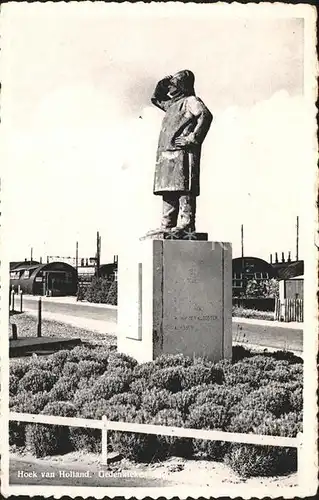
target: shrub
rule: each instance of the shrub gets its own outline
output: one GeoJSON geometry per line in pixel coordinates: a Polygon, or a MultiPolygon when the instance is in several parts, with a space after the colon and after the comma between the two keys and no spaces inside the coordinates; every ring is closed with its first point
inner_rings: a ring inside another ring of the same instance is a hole
{"type": "Polygon", "coordinates": [[[184,417],[189,413],[189,409],[193,403],[194,405],[197,395],[208,388],[209,386],[205,384],[199,385],[170,395],[170,408],[174,408],[181,412],[184,417]]]}
{"type": "Polygon", "coordinates": [[[130,392],[139,396],[140,396],[145,392],[145,388],[147,387],[151,388],[153,386],[147,378],[138,378],[137,380],[133,380],[130,384],[129,388],[130,392]]]}
{"type": "Polygon", "coordinates": [[[56,383],[53,387],[49,393],[49,398],[51,402],[56,401],[71,401],[74,397],[74,395],[77,389],[78,381],[76,376],[67,377],[69,376],[62,376],[56,383]]]}
{"type": "Polygon", "coordinates": [[[91,282],[85,290],[81,298],[90,302],[99,303],[106,303],[114,305],[117,305],[117,281],[110,280],[105,277],[99,277],[101,278],[94,277],[91,282]]]}
{"type": "MultiPolygon", "coordinates": [[[[101,452],[101,429],[79,428],[74,428],[70,427],[69,439],[72,446],[75,450],[97,453],[101,452]]],[[[89,400],[82,404],[77,414],[84,418],[93,419],[100,419],[107,411],[110,405],[106,400],[101,398],[98,400],[89,400]]]]}
{"type": "Polygon", "coordinates": [[[78,364],[79,363],[75,362],[66,361],[63,368],[62,373],[64,376],[69,377],[75,376],[79,379],[80,378],[78,372],[78,364]]]}
{"type": "Polygon", "coordinates": [[[50,356],[50,358],[52,361],[53,366],[60,372],[61,372],[63,367],[69,356],[70,351],[66,350],[61,350],[54,353],[50,356]]]}
{"type": "Polygon", "coordinates": [[[248,364],[258,370],[262,370],[267,372],[270,370],[274,370],[276,367],[276,363],[274,359],[268,356],[260,355],[254,355],[250,357],[246,357],[241,361],[244,363],[248,364]]]}
{"type": "Polygon", "coordinates": [[[245,297],[250,298],[254,297],[261,298],[274,298],[279,296],[279,282],[276,278],[272,278],[267,280],[259,281],[252,279],[247,281],[245,293],[245,297]]]}
{"type": "Polygon", "coordinates": [[[277,382],[281,383],[288,382],[291,380],[291,376],[290,371],[288,367],[277,366],[274,370],[267,372],[267,376],[268,380],[277,382]]]}
{"type": "Polygon", "coordinates": [[[26,362],[18,361],[14,360],[16,361],[11,365],[10,366],[10,376],[15,376],[19,379],[21,379],[26,373],[30,368],[30,362],[26,362]]]}
{"type": "Polygon", "coordinates": [[[278,384],[271,383],[266,386],[261,387],[258,389],[253,391],[243,398],[241,402],[234,408],[234,412],[239,413],[244,409],[257,409],[263,411],[268,411],[277,416],[290,411],[290,395],[288,390],[278,384]]]}
{"type": "Polygon", "coordinates": [[[57,380],[58,376],[51,372],[44,370],[36,369],[32,369],[26,373],[22,378],[19,383],[19,391],[29,391],[35,393],[46,391],[50,391],[57,380]]]}
{"type": "Polygon", "coordinates": [[[133,407],[139,408],[141,404],[141,398],[136,394],[134,394],[130,392],[126,392],[118,394],[117,394],[111,397],[107,402],[111,405],[124,405],[135,406],[133,407]]]}
{"type": "Polygon", "coordinates": [[[261,424],[268,418],[273,419],[273,415],[269,412],[265,412],[264,410],[256,409],[244,409],[238,413],[232,416],[227,428],[228,432],[241,433],[247,433],[256,432],[256,428],[261,424]]]}
{"type": "Polygon", "coordinates": [[[155,366],[154,362],[150,361],[150,362],[143,363],[139,365],[139,364],[135,366],[133,372],[133,376],[134,380],[142,378],[143,379],[148,379],[157,369],[156,364],[155,366]]]}
{"type": "Polygon", "coordinates": [[[272,354],[275,360],[283,360],[293,364],[298,363],[302,364],[304,360],[290,351],[277,351],[272,354]]]}
{"type": "MultiPolygon", "coordinates": [[[[224,407],[211,403],[207,403],[200,406],[196,406],[192,407],[187,421],[187,426],[193,428],[204,429],[225,430],[229,418],[224,407]]],[[[228,448],[228,443],[223,442],[198,439],[193,439],[193,448],[195,453],[203,454],[207,457],[216,460],[221,460],[224,456],[228,448]]]]}
{"type": "Polygon", "coordinates": [[[98,350],[94,347],[91,345],[82,345],[84,344],[73,347],[68,353],[68,355],[67,359],[69,362],[73,362],[77,363],[81,361],[92,361],[96,360],[96,354],[98,350]]]}
{"type": "Polygon", "coordinates": [[[245,445],[233,444],[230,448],[225,457],[225,463],[228,465],[242,477],[257,476],[268,476],[281,474],[297,470],[296,469],[296,450],[265,446],[245,445]]]}
{"type": "Polygon", "coordinates": [[[14,374],[10,374],[9,379],[9,395],[12,396],[16,395],[18,390],[19,382],[19,378],[18,376],[14,374]]]}
{"type": "Polygon", "coordinates": [[[96,399],[92,399],[91,397],[91,399],[83,403],[83,405],[78,410],[78,415],[79,415],[84,418],[93,419],[99,419],[105,412],[105,407],[106,409],[109,405],[109,404],[106,399],[102,398],[96,399]]]}
{"type": "Polygon", "coordinates": [[[188,419],[188,426],[193,428],[202,429],[225,429],[229,419],[226,409],[220,405],[215,404],[211,403],[206,403],[199,406],[195,406],[191,408],[188,419]]]}
{"type": "Polygon", "coordinates": [[[96,361],[86,360],[84,360],[79,362],[78,366],[78,370],[77,372],[79,377],[88,379],[92,377],[95,377],[101,374],[105,371],[104,365],[96,361]]]}
{"type": "Polygon", "coordinates": [[[95,453],[100,454],[102,449],[101,442],[101,429],[80,428],[78,427],[70,428],[69,439],[72,449],[77,450],[83,452],[95,453]]]}
{"type": "Polygon", "coordinates": [[[11,410],[14,411],[24,413],[37,413],[41,412],[49,401],[49,396],[47,392],[41,392],[34,394],[30,392],[23,391],[18,394],[10,399],[9,404],[11,410]]]}
{"type": "Polygon", "coordinates": [[[9,445],[12,446],[23,447],[25,446],[26,438],[26,424],[22,422],[10,421],[9,424],[9,445]]]}
{"type": "Polygon", "coordinates": [[[28,424],[26,427],[26,444],[27,448],[31,453],[37,457],[42,457],[58,453],[59,447],[59,439],[60,435],[50,425],[38,424],[28,424]]]}
{"type": "Polygon", "coordinates": [[[182,381],[184,373],[183,374],[184,368],[179,366],[175,367],[162,368],[156,371],[151,375],[150,382],[156,387],[160,389],[166,389],[172,392],[177,392],[181,390],[182,386],[182,381]]]}
{"type": "MultiPolygon", "coordinates": [[[[159,451],[156,436],[147,434],[115,431],[116,432],[112,432],[110,441],[113,449],[122,454],[125,458],[138,461],[144,461],[149,462],[158,456],[160,456],[161,450],[159,451]]],[[[131,411],[127,411],[121,420],[132,421],[139,423],[149,423],[148,417],[142,409],[131,413],[131,411]]]]}
{"type": "Polygon", "coordinates": [[[85,389],[92,388],[94,384],[96,381],[96,377],[93,377],[93,376],[89,378],[83,378],[79,380],[77,387],[80,390],[85,389]]]}
{"type": "Polygon", "coordinates": [[[244,347],[239,345],[235,345],[237,346],[233,346],[232,351],[232,363],[236,363],[246,358],[250,358],[252,355],[251,351],[250,351],[244,347]]]}
{"type": "Polygon", "coordinates": [[[297,387],[294,391],[290,392],[290,405],[292,410],[298,413],[302,416],[303,408],[303,391],[302,387],[297,387]]]}
{"type": "Polygon", "coordinates": [[[124,353],[114,352],[116,353],[111,353],[109,356],[109,365],[111,369],[115,369],[113,368],[118,367],[128,368],[132,370],[137,366],[137,361],[132,357],[124,353]]]}
{"type": "Polygon", "coordinates": [[[73,402],[75,406],[79,409],[86,403],[91,401],[94,400],[95,396],[93,393],[91,388],[86,388],[82,389],[79,389],[75,392],[73,402]]]}
{"type": "Polygon", "coordinates": [[[122,392],[126,392],[128,389],[132,379],[132,371],[128,369],[126,369],[119,371],[114,371],[114,373],[106,373],[98,378],[92,387],[92,391],[95,397],[100,397],[106,399],[108,399],[114,395],[122,392]]]}
{"type": "Polygon", "coordinates": [[[208,386],[206,390],[200,392],[196,398],[196,404],[200,406],[206,403],[212,403],[223,406],[228,410],[240,401],[242,400],[243,396],[248,394],[250,388],[248,384],[240,384],[234,387],[228,387],[223,385],[213,384],[215,385],[208,386]]]}
{"type": "Polygon", "coordinates": [[[290,412],[284,415],[283,415],[278,418],[269,417],[264,419],[262,423],[256,427],[256,434],[279,436],[292,437],[296,437],[299,432],[302,432],[302,423],[299,416],[297,412],[290,412]]]}
{"type": "MultiPolygon", "coordinates": [[[[28,424],[26,430],[26,443],[27,447],[36,457],[40,457],[62,453],[66,453],[72,449],[71,443],[69,439],[69,428],[65,426],[37,424],[28,424]]],[[[73,417],[76,413],[76,408],[69,403],[61,402],[56,402],[54,403],[48,403],[42,412],[43,414],[73,417]]]]}
{"type": "Polygon", "coordinates": [[[260,386],[260,381],[263,376],[263,371],[255,367],[250,364],[243,361],[240,361],[230,366],[227,370],[224,370],[225,381],[226,385],[235,386],[239,384],[249,384],[252,388],[256,388],[260,386]]]}
{"type": "Polygon", "coordinates": [[[151,415],[154,415],[165,408],[169,408],[170,404],[171,393],[166,389],[161,389],[153,388],[149,390],[146,390],[142,396],[141,407],[147,412],[151,415]]]}
{"type": "Polygon", "coordinates": [[[183,373],[182,386],[183,389],[188,389],[195,386],[203,384],[219,383],[220,384],[223,382],[224,374],[221,368],[215,366],[211,363],[205,364],[201,362],[197,362],[192,366],[190,366],[183,369],[183,373]]]}
{"type": "Polygon", "coordinates": [[[47,415],[51,415],[65,417],[75,417],[76,415],[76,408],[72,403],[66,402],[62,402],[56,401],[58,402],[49,402],[44,408],[41,413],[47,415]]]}
{"type": "Polygon", "coordinates": [[[56,374],[60,373],[60,367],[55,365],[51,355],[47,357],[38,357],[34,359],[32,357],[32,368],[37,368],[41,370],[47,370],[52,372],[56,374]]]}
{"type": "Polygon", "coordinates": [[[193,362],[191,358],[183,355],[184,354],[162,354],[162,355],[156,358],[154,362],[155,367],[164,368],[179,366],[188,367],[186,366],[190,366],[194,363],[193,362]]]}
{"type": "MultiPolygon", "coordinates": [[[[188,457],[192,456],[193,450],[193,446],[192,439],[188,438],[181,438],[172,436],[158,435],[156,447],[158,451],[157,457],[162,456],[162,457],[169,456],[177,456],[188,457]]],[[[152,424],[165,426],[178,427],[183,427],[186,425],[182,415],[178,410],[170,409],[163,409],[157,413],[151,422],[152,424]]]]}
{"type": "Polygon", "coordinates": [[[301,363],[294,363],[290,365],[289,369],[291,377],[291,378],[298,381],[302,384],[303,380],[303,364],[301,363]]]}
{"type": "Polygon", "coordinates": [[[254,309],[247,309],[246,307],[238,306],[237,307],[236,305],[232,307],[232,316],[234,317],[253,318],[263,320],[273,321],[274,319],[274,313],[271,311],[261,311],[254,309]]]}

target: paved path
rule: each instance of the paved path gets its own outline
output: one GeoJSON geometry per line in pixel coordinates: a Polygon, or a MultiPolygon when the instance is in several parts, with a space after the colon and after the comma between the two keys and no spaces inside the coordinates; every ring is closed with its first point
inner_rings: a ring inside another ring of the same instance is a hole
{"type": "MultiPolygon", "coordinates": [[[[115,334],[117,327],[117,307],[100,304],[95,304],[76,302],[75,298],[70,297],[66,297],[61,300],[53,299],[42,298],[42,316],[44,319],[53,320],[66,323],[80,328],[91,329],[96,332],[115,334]],[[63,299],[70,299],[65,301],[63,299]]],[[[38,297],[33,297],[25,296],[23,302],[23,310],[37,316],[38,302],[38,297]]]]}
{"type": "Polygon", "coordinates": [[[250,323],[239,321],[237,318],[233,318],[233,338],[234,342],[253,344],[261,346],[299,352],[302,352],[303,348],[303,331],[300,323],[298,329],[294,325],[289,328],[289,323],[286,323],[287,326],[283,327],[270,322],[259,324],[257,319],[254,323],[250,323]]]}
{"type": "MultiPolygon", "coordinates": [[[[83,328],[91,329],[97,332],[115,334],[117,327],[117,310],[116,306],[110,306],[102,304],[95,304],[79,302],[73,297],[63,297],[61,298],[42,298],[42,304],[43,318],[67,323],[73,326],[77,326],[83,328]]],[[[251,344],[272,348],[290,350],[298,352],[302,352],[303,325],[300,323],[281,323],[273,321],[269,321],[241,318],[233,318],[233,338],[234,342],[251,344]]],[[[37,314],[38,297],[24,296],[24,310],[33,314],[37,314]]]]}

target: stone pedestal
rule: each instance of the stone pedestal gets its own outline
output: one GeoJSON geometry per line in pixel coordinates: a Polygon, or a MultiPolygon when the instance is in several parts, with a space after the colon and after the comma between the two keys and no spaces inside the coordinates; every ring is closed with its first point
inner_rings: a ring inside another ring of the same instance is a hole
{"type": "Polygon", "coordinates": [[[230,243],[184,240],[165,240],[147,239],[138,243],[136,248],[131,247],[119,255],[118,282],[118,351],[129,354],[141,362],[149,361],[163,353],[182,353],[189,356],[203,356],[214,361],[231,358],[232,348],[232,256],[230,243]]]}

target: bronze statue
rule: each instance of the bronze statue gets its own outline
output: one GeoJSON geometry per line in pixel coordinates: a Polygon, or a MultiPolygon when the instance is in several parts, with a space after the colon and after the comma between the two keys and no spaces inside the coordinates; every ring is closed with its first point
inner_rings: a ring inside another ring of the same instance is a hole
{"type": "Polygon", "coordinates": [[[151,100],[154,105],[165,111],[160,134],[157,153],[154,183],[154,194],[163,196],[163,211],[161,225],[161,231],[166,232],[190,231],[195,233],[196,198],[200,193],[199,183],[201,146],[211,125],[212,115],[200,98],[195,95],[194,86],[195,76],[190,70],[183,70],[172,76],[168,76],[158,82],[151,100]]]}

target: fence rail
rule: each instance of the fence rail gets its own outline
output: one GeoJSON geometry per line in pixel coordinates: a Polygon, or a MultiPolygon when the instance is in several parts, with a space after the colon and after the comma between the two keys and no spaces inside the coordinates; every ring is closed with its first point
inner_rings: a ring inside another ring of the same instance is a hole
{"type": "Polygon", "coordinates": [[[302,447],[302,432],[296,438],[288,437],[251,434],[235,433],[213,430],[207,430],[145,424],[111,421],[104,416],[99,420],[88,419],[37,414],[29,414],[17,412],[9,412],[9,420],[14,421],[45,424],[98,429],[102,429],[102,463],[107,464],[107,444],[108,440],[107,435],[108,431],[111,430],[159,435],[210,440],[215,441],[223,441],[239,443],[282,447],[297,448],[298,456],[298,462],[302,447]]]}
{"type": "Polygon", "coordinates": [[[304,322],[304,303],[303,299],[286,298],[282,302],[278,297],[276,300],[275,306],[274,319],[278,321],[282,321],[289,322],[293,321],[296,322],[304,322]]]}

